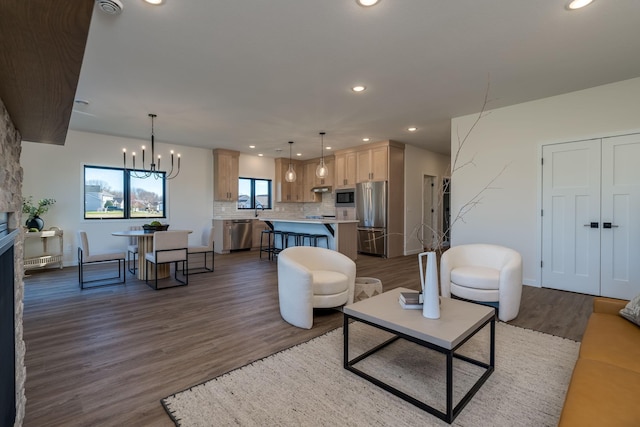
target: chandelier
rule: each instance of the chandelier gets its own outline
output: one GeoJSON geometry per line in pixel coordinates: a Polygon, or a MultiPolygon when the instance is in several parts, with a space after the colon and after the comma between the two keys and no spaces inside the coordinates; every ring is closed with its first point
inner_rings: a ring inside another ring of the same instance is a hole
{"type": "Polygon", "coordinates": [[[180,153],[177,154],[177,168],[174,175],[174,151],[170,150],[171,162],[171,167],[169,172],[163,172],[160,168],[161,166],[161,156],[159,153],[156,159],[155,151],[154,120],[157,115],[152,113],[147,114],[151,119],[151,162],[148,169],[145,165],[145,145],[142,146],[142,169],[136,169],[136,153],[132,151],[132,169],[127,168],[126,148],[123,149],[123,161],[125,170],[129,170],[132,176],[145,179],[151,177],[158,179],[162,178],[164,173],[164,179],[172,179],[178,176],[180,169],[180,153]],[[157,159],[157,163],[153,162],[157,159]]]}

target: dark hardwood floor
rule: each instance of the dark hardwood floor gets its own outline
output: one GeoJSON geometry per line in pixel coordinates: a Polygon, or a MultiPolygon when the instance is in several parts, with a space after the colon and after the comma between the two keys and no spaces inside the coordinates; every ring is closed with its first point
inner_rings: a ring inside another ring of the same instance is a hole
{"type": "MultiPolygon", "coordinates": [[[[333,309],[315,312],[313,330],[304,330],[291,326],[281,319],[278,306],[276,263],[258,257],[258,252],[241,252],[228,255],[216,255],[215,272],[190,276],[188,286],[155,291],[129,274],[126,285],[80,290],[77,283],[77,267],[58,270],[30,271],[25,280],[24,325],[27,375],[26,390],[27,400],[25,426],[173,426],[159,401],[164,397],[281,350],[313,338],[342,325],[342,315],[333,309]]],[[[591,309],[592,297],[583,295],[524,286],[520,315],[511,324],[580,341],[591,309]]],[[[380,278],[385,291],[400,286],[419,289],[419,276],[416,256],[387,259],[362,256],[357,262],[358,276],[380,278]]]]}

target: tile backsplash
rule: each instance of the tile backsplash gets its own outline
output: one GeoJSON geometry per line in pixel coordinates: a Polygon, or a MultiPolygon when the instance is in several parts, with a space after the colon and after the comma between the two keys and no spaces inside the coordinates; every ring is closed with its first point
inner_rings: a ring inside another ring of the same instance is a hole
{"type": "MultiPolygon", "coordinates": [[[[312,215],[335,215],[335,199],[333,193],[322,193],[322,202],[316,203],[274,203],[273,209],[269,210],[258,210],[258,215],[265,217],[290,218],[301,218],[312,215]]],[[[214,219],[252,218],[254,215],[254,210],[238,210],[236,202],[221,202],[215,201],[213,211],[214,219]]]]}

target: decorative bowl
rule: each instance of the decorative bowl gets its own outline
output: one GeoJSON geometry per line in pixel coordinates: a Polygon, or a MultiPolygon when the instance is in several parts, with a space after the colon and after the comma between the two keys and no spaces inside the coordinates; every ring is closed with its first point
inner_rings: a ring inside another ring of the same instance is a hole
{"type": "Polygon", "coordinates": [[[169,224],[157,225],[153,225],[145,224],[142,226],[145,233],[152,233],[158,231],[165,231],[169,228],[169,224]]]}

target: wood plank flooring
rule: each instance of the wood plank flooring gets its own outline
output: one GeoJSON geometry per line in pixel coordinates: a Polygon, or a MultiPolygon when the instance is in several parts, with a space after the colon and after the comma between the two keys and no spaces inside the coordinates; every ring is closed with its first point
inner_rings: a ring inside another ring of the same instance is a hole
{"type": "MultiPolygon", "coordinates": [[[[27,375],[26,390],[27,400],[25,426],[173,426],[159,402],[161,398],[322,334],[341,325],[342,315],[333,309],[315,312],[313,330],[304,330],[291,326],[281,319],[278,306],[276,263],[258,257],[258,252],[240,252],[227,255],[216,255],[215,272],[189,276],[189,286],[155,291],[129,274],[126,285],[80,290],[77,283],[77,269],[30,271],[25,280],[24,329],[27,375]]],[[[592,297],[583,295],[524,286],[521,314],[510,323],[580,341],[591,308],[592,297]]],[[[401,286],[418,289],[419,277],[416,255],[389,259],[361,256],[357,263],[358,275],[382,279],[384,291],[401,286]]]]}

